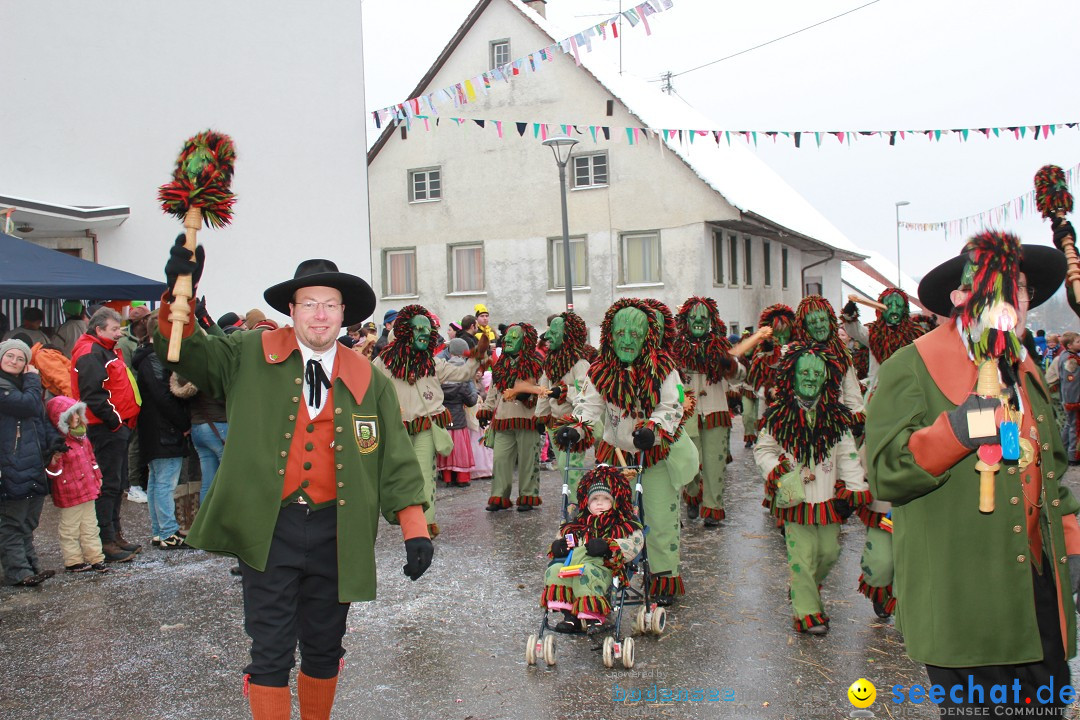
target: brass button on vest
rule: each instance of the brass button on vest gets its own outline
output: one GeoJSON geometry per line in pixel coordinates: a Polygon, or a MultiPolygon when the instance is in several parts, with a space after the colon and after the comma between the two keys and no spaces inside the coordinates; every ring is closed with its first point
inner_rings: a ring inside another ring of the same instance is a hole
{"type": "Polygon", "coordinates": [[[297,385],[301,385],[302,383],[302,379],[298,377],[294,379],[295,384],[297,385]]]}
{"type": "Polygon", "coordinates": [[[1020,525],[1015,525],[1013,528],[1014,533],[1019,533],[1023,530],[1022,529],[1020,525]]]}
{"type": "Polygon", "coordinates": [[[1026,560],[1024,555],[1018,555],[1017,557],[1017,561],[1018,563],[1022,563],[1026,560]]]}
{"type": "Polygon", "coordinates": [[[290,414],[288,417],[289,421],[295,421],[296,417],[295,415],[290,414]]]}
{"type": "Polygon", "coordinates": [[[339,426],[335,428],[335,430],[337,433],[341,433],[343,430],[344,429],[340,426],[339,426]]]}
{"type": "Polygon", "coordinates": [[[337,487],[342,488],[344,487],[344,483],[342,482],[338,482],[337,485],[337,487]]]}
{"type": "Polygon", "coordinates": [[[282,451],[280,452],[280,456],[284,458],[285,456],[286,458],[288,454],[287,451],[282,451]]]}
{"type": "Polygon", "coordinates": [[[295,396],[293,397],[292,398],[292,402],[297,403],[299,402],[299,397],[295,396]]]}
{"type": "Polygon", "coordinates": [[[285,474],[285,470],[283,469],[279,469],[278,472],[278,474],[282,476],[285,474]]]}
{"type": "Polygon", "coordinates": [[[340,414],[342,413],[342,409],[340,408],[335,408],[335,414],[340,414]]]}
{"type": "Polygon", "coordinates": [[[292,437],[292,433],[288,433],[288,432],[284,434],[284,438],[287,439],[291,439],[292,437]]]}
{"type": "Polygon", "coordinates": [[[340,464],[340,463],[336,465],[336,469],[338,470],[342,470],[343,468],[343,464],[340,464]]]}

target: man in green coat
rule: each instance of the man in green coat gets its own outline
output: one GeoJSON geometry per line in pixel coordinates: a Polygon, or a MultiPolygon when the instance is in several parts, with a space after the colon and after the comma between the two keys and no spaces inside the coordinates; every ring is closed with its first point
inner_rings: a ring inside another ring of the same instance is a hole
{"type": "MultiPolygon", "coordinates": [[[[375,542],[380,512],[389,523],[401,525],[406,547],[405,575],[416,581],[430,565],[433,551],[425,519],[424,479],[402,421],[398,399],[390,381],[357,353],[337,351],[340,328],[366,319],[376,306],[373,291],[361,278],[341,272],[327,259],[301,262],[293,278],[269,288],[263,295],[272,308],[291,316],[293,328],[215,337],[196,331],[192,322],[185,326],[179,362],[169,366],[226,404],[230,433],[219,471],[187,539],[192,546],[239,557],[242,574],[246,631],[252,639],[251,662],[246,669],[245,683],[254,719],[290,717],[289,677],[298,641],[301,651],[298,693],[303,718],[328,718],[335,694],[349,603],[375,599],[375,542]]],[[[178,274],[191,273],[196,284],[203,264],[178,244],[165,270],[171,289],[178,274]]],[[[163,302],[157,348],[164,361],[170,332],[169,302],[163,302]]]]}
{"type": "Polygon", "coordinates": [[[892,503],[897,617],[909,657],[926,665],[930,683],[944,687],[943,715],[965,708],[1012,705],[1053,715],[1070,703],[1058,693],[1070,681],[1067,660],[1075,654],[1075,594],[1080,535],[1075,514],[1080,504],[1060,482],[1068,466],[1042,376],[1019,342],[1028,310],[1051,297],[1065,277],[1065,257],[1051,247],[1021,246],[1015,236],[985,232],[969,241],[962,254],[927,273],[919,288],[920,301],[933,312],[953,318],[897,352],[880,367],[877,390],[867,409],[866,441],[869,482],[874,497],[892,503]],[[981,504],[977,449],[986,454],[999,443],[1007,452],[988,491],[993,510],[981,504]],[[986,361],[984,379],[976,387],[976,358],[986,361]],[[988,431],[977,422],[988,415],[988,431]]]}

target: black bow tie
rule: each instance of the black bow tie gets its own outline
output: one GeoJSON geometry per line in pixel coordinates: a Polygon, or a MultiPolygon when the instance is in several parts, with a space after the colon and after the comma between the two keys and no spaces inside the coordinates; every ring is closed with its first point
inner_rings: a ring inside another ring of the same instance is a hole
{"type": "Polygon", "coordinates": [[[308,404],[316,409],[320,408],[322,400],[322,388],[330,389],[331,384],[324,370],[320,361],[313,359],[307,360],[305,375],[305,379],[308,385],[309,391],[309,399],[308,404]]]}

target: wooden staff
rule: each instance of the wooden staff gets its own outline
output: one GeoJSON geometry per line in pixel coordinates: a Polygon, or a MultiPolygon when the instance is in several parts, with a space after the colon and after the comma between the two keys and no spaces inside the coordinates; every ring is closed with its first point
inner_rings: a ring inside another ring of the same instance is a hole
{"type": "MultiPolygon", "coordinates": [[[[1064,171],[1058,166],[1048,165],[1041,168],[1036,174],[1034,180],[1037,206],[1044,218],[1054,218],[1057,222],[1051,225],[1060,225],[1065,222],[1067,213],[1073,209],[1073,198],[1069,190],[1064,171]]],[[[1068,234],[1060,242],[1059,248],[1065,254],[1068,267],[1067,277],[1070,277],[1074,300],[1080,304],[1080,259],[1075,246],[1076,238],[1068,234]]]]}
{"type": "MultiPolygon", "coordinates": [[[[204,222],[209,226],[222,227],[230,223],[235,196],[230,189],[236,152],[229,136],[209,131],[205,131],[187,139],[177,160],[172,181],[160,187],[158,195],[163,211],[182,220],[185,228],[185,248],[194,255],[197,245],[197,233],[204,222]]],[[[180,358],[180,345],[185,326],[190,320],[190,301],[194,293],[191,274],[179,275],[171,289],[173,296],[169,318],[172,323],[167,356],[168,361],[177,362],[180,358]]]]}
{"type": "MultiPolygon", "coordinates": [[[[1001,445],[995,443],[980,446],[978,451],[979,460],[975,463],[980,476],[979,510],[983,513],[992,513],[995,508],[994,494],[996,473],[1000,468],[999,462],[1002,455],[1001,445]]],[[[976,395],[991,398],[997,398],[1002,394],[996,359],[986,359],[979,365],[976,395]]],[[[969,437],[986,437],[990,435],[986,429],[973,427],[971,413],[969,413],[969,437]]],[[[996,435],[996,422],[993,409],[979,412],[990,414],[989,424],[996,435]]]]}
{"type": "Polygon", "coordinates": [[[887,307],[883,304],[856,294],[849,294],[848,300],[883,312],[887,310],[887,307]]]}

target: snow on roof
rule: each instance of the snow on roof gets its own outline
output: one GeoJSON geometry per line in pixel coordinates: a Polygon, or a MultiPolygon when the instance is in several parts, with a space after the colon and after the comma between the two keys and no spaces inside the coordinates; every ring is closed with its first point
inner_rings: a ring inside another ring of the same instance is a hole
{"type": "MultiPolygon", "coordinates": [[[[717,144],[710,135],[697,137],[693,144],[675,139],[662,141],[674,152],[707,184],[740,211],[755,213],[778,225],[842,251],[866,255],[779,175],[738,140],[728,145],[726,141],[717,144]]],[[[582,66],[588,71],[650,129],[704,130],[715,127],[716,123],[678,98],[666,94],[638,78],[615,72],[606,60],[589,53],[581,53],[582,66]]],[[[533,22],[556,43],[567,36],[519,0],[507,0],[533,22]]]]}
{"type": "MultiPolygon", "coordinates": [[[[872,300],[876,300],[887,287],[895,287],[897,272],[896,265],[882,255],[872,251],[863,251],[868,257],[857,264],[865,264],[889,281],[888,285],[881,283],[879,279],[869,274],[850,262],[843,262],[841,266],[841,279],[845,288],[844,297],[853,292],[863,295],[872,300]]],[[[918,282],[904,272],[901,278],[901,287],[912,299],[912,312],[925,312],[918,302],[918,282]]]]}

